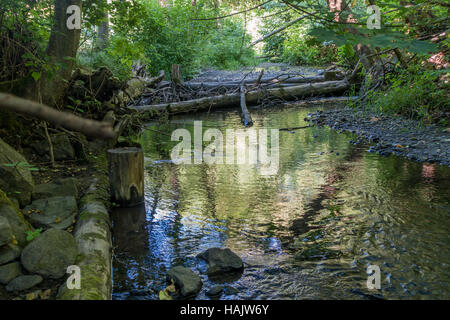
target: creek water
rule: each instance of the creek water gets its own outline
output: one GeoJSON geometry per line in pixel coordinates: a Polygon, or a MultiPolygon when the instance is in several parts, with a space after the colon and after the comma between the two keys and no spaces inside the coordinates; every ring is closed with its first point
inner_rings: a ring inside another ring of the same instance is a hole
{"type": "MultiPolygon", "coordinates": [[[[204,286],[196,299],[209,299],[204,293],[219,282],[228,288],[219,299],[450,299],[450,267],[449,235],[450,225],[450,168],[434,164],[421,164],[393,156],[385,157],[367,152],[367,145],[353,145],[348,142],[356,137],[349,134],[336,132],[326,127],[313,127],[289,131],[279,131],[279,167],[274,175],[262,175],[259,166],[252,164],[176,164],[170,161],[171,150],[178,142],[171,141],[171,133],[179,127],[194,133],[194,120],[202,120],[203,131],[217,127],[225,135],[226,129],[243,129],[237,110],[221,110],[208,113],[174,116],[165,124],[149,123],[139,140],[145,151],[145,206],[128,209],[117,209],[112,214],[115,251],[113,266],[113,299],[158,299],[158,292],[166,287],[166,273],[172,266],[181,265],[191,268],[201,276],[204,286]],[[242,258],[246,267],[239,277],[223,280],[209,279],[205,272],[205,266],[195,255],[211,247],[228,247],[242,258]],[[368,265],[380,267],[381,289],[371,290],[367,288],[368,265]]],[[[333,105],[313,105],[301,108],[250,109],[255,128],[290,128],[308,125],[304,120],[307,114],[333,105]]]]}

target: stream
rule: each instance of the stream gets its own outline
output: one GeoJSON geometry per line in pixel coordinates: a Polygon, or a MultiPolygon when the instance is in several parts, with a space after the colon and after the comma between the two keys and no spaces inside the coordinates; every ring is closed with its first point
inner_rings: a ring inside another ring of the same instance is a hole
{"type": "MultiPolygon", "coordinates": [[[[166,124],[148,123],[139,139],[145,154],[145,206],[126,209],[115,209],[112,214],[115,251],[113,265],[113,298],[121,300],[132,299],[158,299],[158,292],[166,287],[166,273],[172,266],[179,265],[189,267],[201,276],[204,287],[195,299],[209,299],[205,292],[220,282],[226,289],[219,299],[450,299],[450,238],[450,168],[436,164],[418,163],[393,156],[386,157],[367,152],[368,145],[355,145],[348,143],[355,137],[349,133],[339,133],[326,127],[312,127],[288,131],[279,131],[279,165],[275,174],[263,175],[256,164],[174,164],[171,160],[171,151],[178,142],[171,141],[172,131],[182,128],[194,132],[194,121],[202,121],[203,131],[215,127],[221,131],[243,128],[238,110],[227,109],[194,114],[173,116],[166,124]],[[195,256],[210,247],[227,247],[242,258],[246,266],[240,277],[225,279],[208,279],[204,264],[195,256]],[[367,289],[368,265],[380,267],[381,289],[367,289]]],[[[302,108],[290,107],[265,109],[249,108],[255,125],[251,128],[291,128],[309,125],[304,119],[311,112],[334,107],[334,105],[313,105],[302,108]]]]}

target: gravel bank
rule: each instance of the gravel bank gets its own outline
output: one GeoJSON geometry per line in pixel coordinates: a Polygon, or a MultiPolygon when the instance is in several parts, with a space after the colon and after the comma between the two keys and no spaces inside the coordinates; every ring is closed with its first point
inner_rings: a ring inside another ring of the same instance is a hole
{"type": "Polygon", "coordinates": [[[347,108],[342,108],[333,110],[319,111],[309,115],[308,121],[320,126],[325,125],[342,132],[347,131],[357,134],[359,140],[351,142],[357,144],[363,141],[363,139],[373,143],[368,150],[368,152],[374,152],[386,156],[392,154],[420,162],[439,163],[443,165],[450,166],[450,132],[445,128],[435,125],[425,125],[418,121],[404,118],[399,116],[388,116],[368,111],[357,111],[347,108]]]}

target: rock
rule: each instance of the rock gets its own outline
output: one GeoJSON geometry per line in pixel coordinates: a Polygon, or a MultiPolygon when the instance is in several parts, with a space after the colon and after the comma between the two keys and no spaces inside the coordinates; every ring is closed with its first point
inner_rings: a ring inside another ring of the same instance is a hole
{"type": "Polygon", "coordinates": [[[27,246],[22,250],[21,259],[23,265],[27,271],[51,278],[56,279],[60,278],[66,274],[67,267],[74,264],[78,253],[76,241],[72,235],[66,231],[55,229],[49,229],[36,238],[27,246]]]}
{"type": "Polygon", "coordinates": [[[9,285],[6,286],[6,290],[10,292],[15,291],[20,291],[27,290],[42,282],[43,280],[42,276],[36,275],[25,275],[17,277],[7,284],[9,285]]]}
{"type": "Polygon", "coordinates": [[[18,257],[19,257],[21,253],[21,249],[18,245],[9,244],[0,248],[0,265],[2,265],[12,261],[18,257]]]}
{"type": "Polygon", "coordinates": [[[0,246],[2,246],[12,242],[14,238],[13,239],[13,235],[12,230],[7,218],[0,216],[0,246]]]}
{"type": "Polygon", "coordinates": [[[49,198],[57,196],[72,196],[78,199],[78,195],[77,180],[74,178],[67,178],[65,179],[58,179],[50,183],[44,184],[36,185],[33,194],[32,192],[32,197],[33,201],[41,199],[49,198]]]}
{"type": "Polygon", "coordinates": [[[210,248],[196,257],[203,259],[208,263],[209,267],[207,271],[208,275],[216,274],[226,272],[241,271],[244,267],[243,263],[241,258],[234,253],[228,248],[223,249],[219,248],[210,248]]]}
{"type": "MultiPolygon", "coordinates": [[[[51,139],[53,146],[53,151],[55,160],[59,161],[60,160],[69,160],[74,159],[75,155],[74,149],[69,139],[66,134],[57,134],[51,135],[51,139]]],[[[35,144],[34,148],[37,154],[41,156],[45,156],[49,157],[49,145],[47,140],[42,140],[35,144]]]]}
{"type": "MultiPolygon", "coordinates": [[[[31,227],[29,224],[24,218],[21,212],[9,205],[3,204],[0,203],[0,217],[4,217],[7,219],[12,230],[12,232],[20,247],[24,247],[27,243],[26,236],[27,231],[31,231],[31,227]]],[[[1,191],[0,196],[1,198],[1,191]]]]}
{"type": "Polygon", "coordinates": [[[179,289],[180,293],[183,298],[191,297],[197,295],[200,291],[203,284],[199,276],[194,272],[190,269],[186,268],[182,266],[176,266],[169,270],[167,275],[167,279],[170,283],[173,280],[177,289],[179,289]]]}
{"type": "Polygon", "coordinates": [[[40,199],[35,201],[30,205],[27,206],[23,209],[24,215],[28,216],[31,223],[36,227],[54,228],[61,229],[65,229],[72,225],[75,218],[78,212],[77,202],[74,196],[67,196],[63,197],[53,197],[46,199],[40,199]]]}
{"type": "Polygon", "coordinates": [[[225,294],[228,295],[235,295],[239,293],[239,290],[231,286],[226,286],[224,289],[225,294]]]}
{"type": "Polygon", "coordinates": [[[13,262],[2,266],[0,266],[0,283],[3,284],[7,284],[12,280],[22,274],[20,266],[21,265],[17,262],[13,262]]]}
{"type": "Polygon", "coordinates": [[[19,202],[21,206],[25,206],[30,202],[32,193],[34,186],[34,182],[28,166],[28,164],[25,158],[0,138],[0,189],[14,194],[14,196],[19,202]],[[15,166],[11,166],[12,164],[16,164],[15,166]]]}
{"type": "Polygon", "coordinates": [[[215,286],[206,292],[206,295],[209,296],[217,296],[221,294],[223,290],[223,287],[221,285],[217,285],[215,286]]]}

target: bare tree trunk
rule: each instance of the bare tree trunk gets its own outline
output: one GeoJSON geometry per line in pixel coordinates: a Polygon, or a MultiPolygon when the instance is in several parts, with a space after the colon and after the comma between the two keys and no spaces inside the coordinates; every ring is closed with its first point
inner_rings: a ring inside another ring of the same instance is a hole
{"type": "Polygon", "coordinates": [[[28,95],[31,99],[38,101],[41,100],[44,104],[55,105],[60,100],[66,87],[67,81],[70,77],[73,69],[74,63],[79,44],[81,30],[76,28],[71,30],[67,26],[68,18],[71,16],[66,13],[69,6],[74,5],[78,6],[81,13],[82,5],[82,0],[54,0],[54,21],[46,53],[49,57],[49,64],[57,70],[53,73],[43,72],[37,85],[31,78],[27,89],[28,95]]]}
{"type": "Polygon", "coordinates": [[[99,49],[104,49],[108,46],[109,40],[110,31],[109,30],[109,14],[107,10],[104,15],[104,21],[102,21],[98,27],[98,34],[97,45],[99,49]]]}

